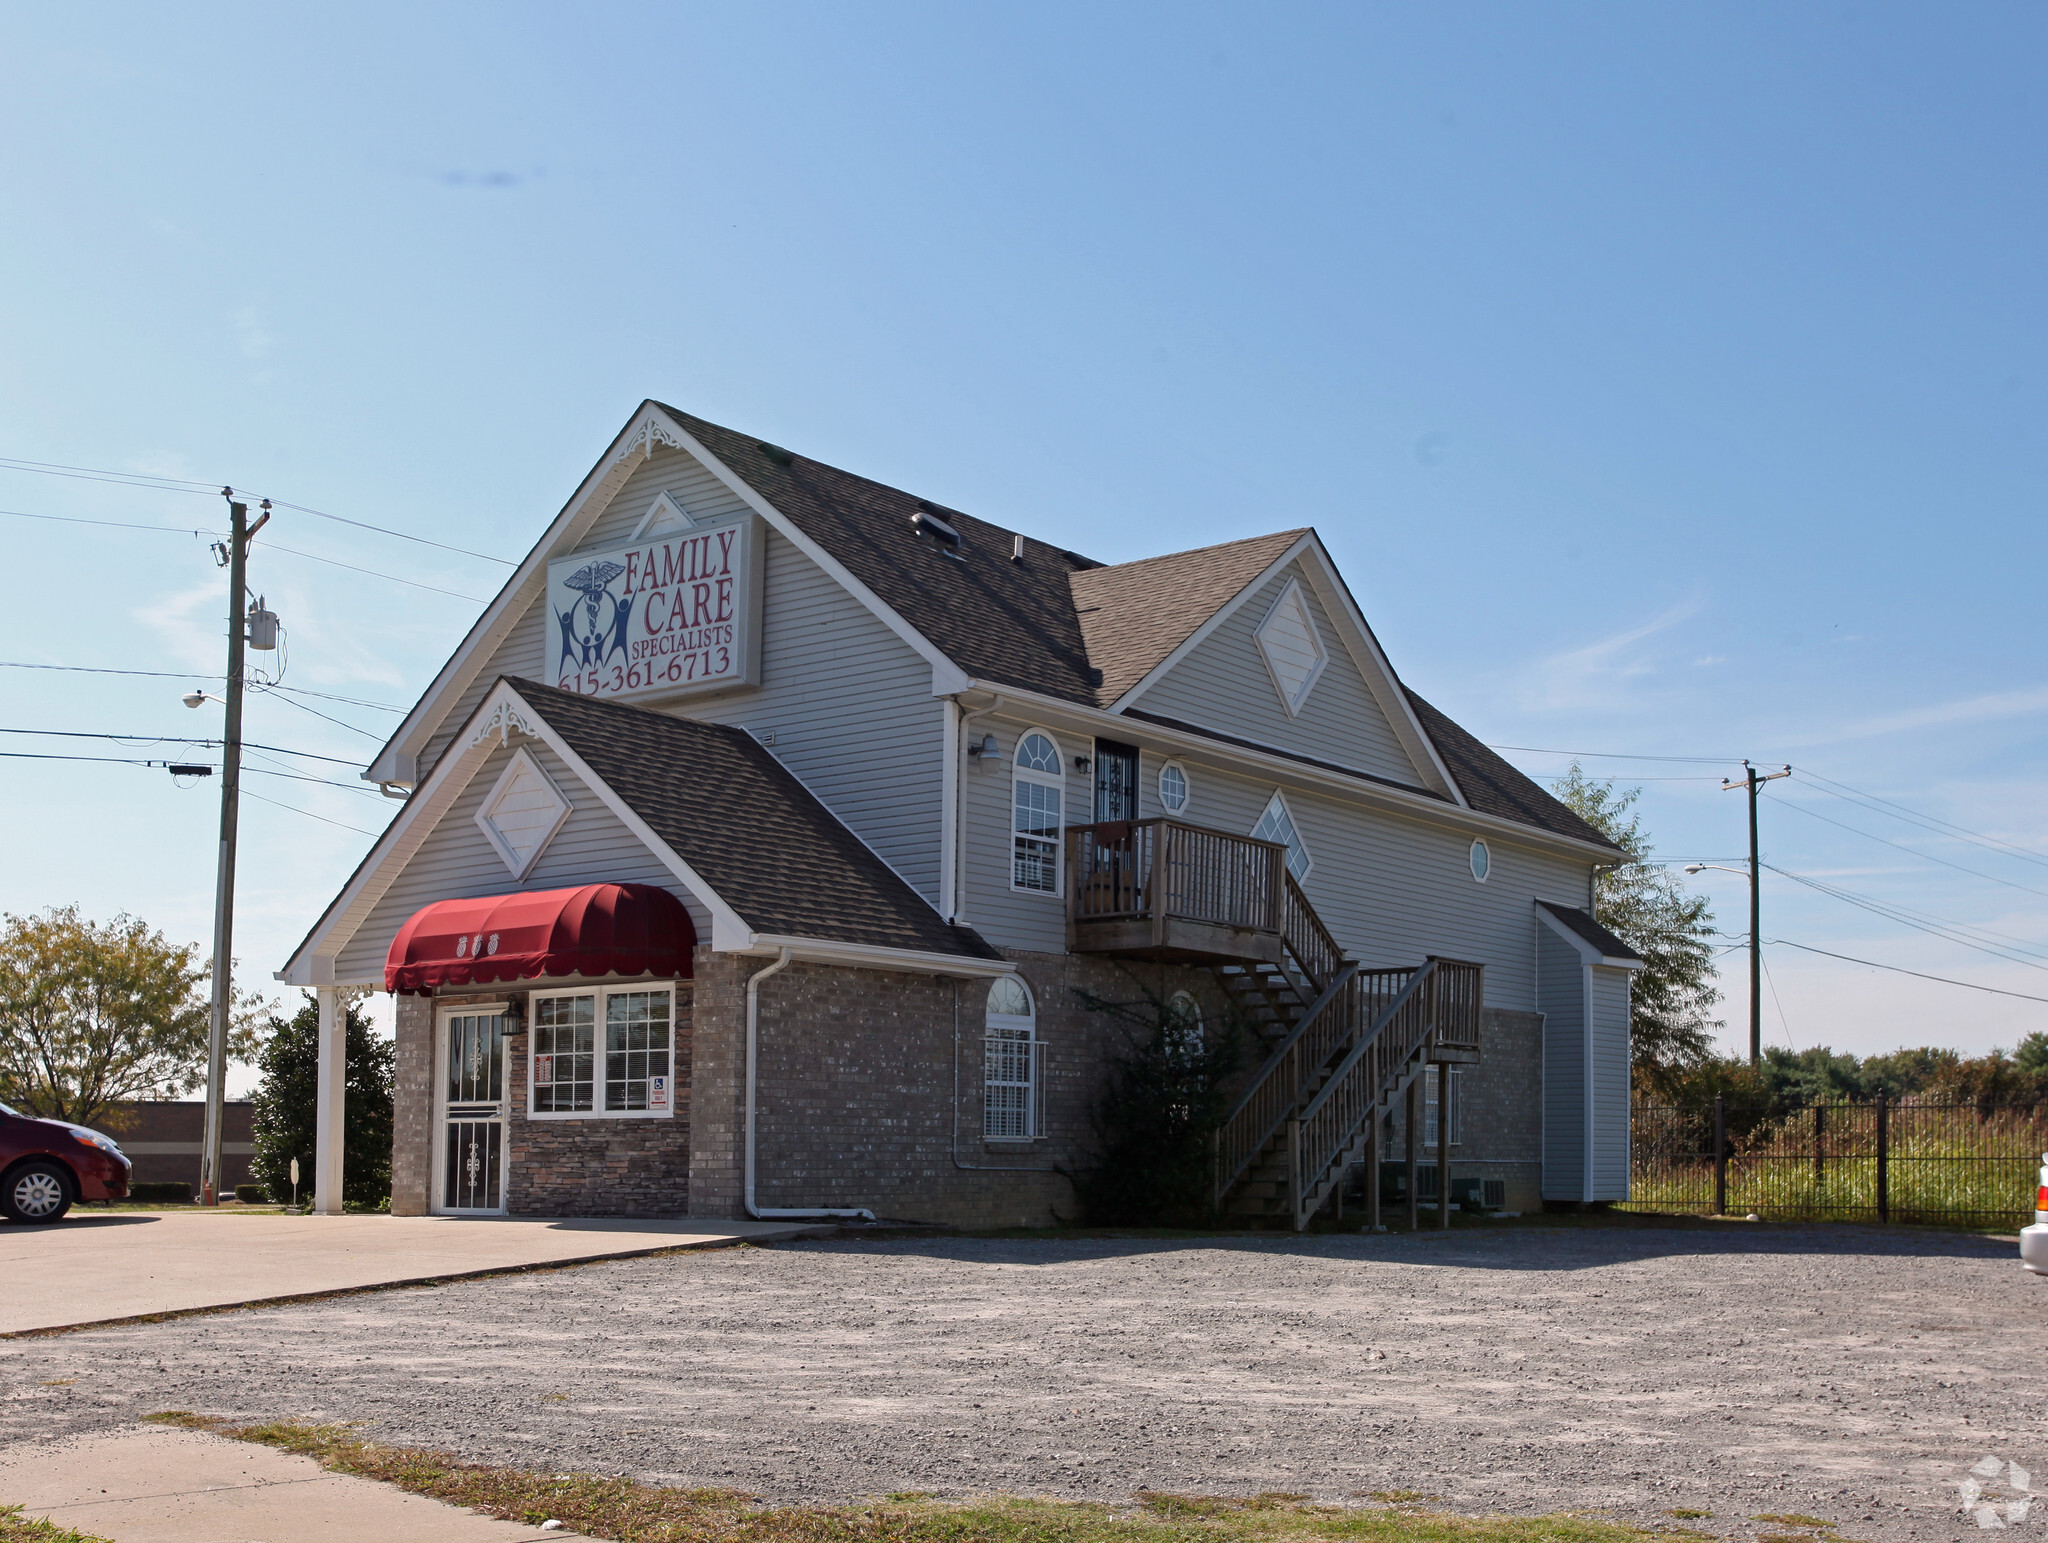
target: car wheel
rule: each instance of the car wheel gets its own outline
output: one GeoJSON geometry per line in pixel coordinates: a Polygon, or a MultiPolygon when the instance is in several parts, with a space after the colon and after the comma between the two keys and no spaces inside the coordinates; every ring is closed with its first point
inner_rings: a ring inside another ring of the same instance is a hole
{"type": "Polygon", "coordinates": [[[0,1209],[11,1222],[27,1224],[48,1223],[60,1220],[72,1204],[72,1188],[69,1175],[59,1164],[47,1160],[27,1163],[9,1173],[0,1194],[0,1209]]]}

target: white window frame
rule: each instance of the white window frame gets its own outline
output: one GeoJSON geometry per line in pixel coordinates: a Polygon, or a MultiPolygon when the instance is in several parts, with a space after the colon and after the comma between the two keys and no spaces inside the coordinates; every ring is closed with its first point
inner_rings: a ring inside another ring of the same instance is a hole
{"type": "Polygon", "coordinates": [[[532,1121],[673,1119],[679,1095],[676,1047],[676,995],[674,982],[650,981],[595,984],[535,991],[529,995],[524,1025],[527,1039],[526,1094],[525,1118],[532,1121]],[[606,1091],[606,1009],[612,996],[665,993],[668,1001],[668,1102],[664,1109],[612,1110],[602,1106],[606,1091]],[[536,1005],[542,1000],[594,996],[593,1073],[593,1108],[587,1110],[541,1111],[534,1108],[534,1078],[538,1041],[536,1005]]]}
{"type": "Polygon", "coordinates": [[[1065,797],[1066,787],[1065,752],[1056,735],[1043,727],[1028,727],[1017,735],[1011,755],[1011,788],[1009,792],[1009,840],[1006,856],[1010,889],[1014,892],[1057,899],[1064,895],[1065,821],[1065,797]],[[1049,890],[1018,883],[1018,842],[1024,839],[1017,830],[1017,787],[1019,783],[1054,789],[1058,820],[1053,841],[1053,887],[1049,890]],[[1052,773],[1023,765],[1020,753],[1024,742],[1034,734],[1041,736],[1053,747],[1055,763],[1060,769],[1052,773]]]}
{"type": "Polygon", "coordinates": [[[1484,883],[1488,881],[1492,873],[1490,847],[1484,840],[1475,838],[1468,850],[1468,866],[1476,882],[1484,883]]]}
{"type": "Polygon", "coordinates": [[[1298,883],[1304,881],[1314,866],[1314,860],[1308,848],[1298,820],[1294,815],[1283,791],[1277,787],[1248,834],[1257,839],[1279,840],[1273,836],[1259,834],[1277,807],[1294,834],[1294,841],[1289,847],[1288,867],[1298,883]],[[1299,853],[1302,865],[1299,871],[1293,870],[1292,855],[1299,853]]]}
{"type": "Polygon", "coordinates": [[[1021,976],[1009,976],[1024,992],[1031,1011],[1023,1016],[991,1012],[984,1006],[984,1077],[982,1123],[984,1142],[1013,1144],[1037,1141],[1040,1133],[1039,1102],[1041,1080],[1042,1044],[1036,1037],[1036,997],[1021,976]],[[998,1086],[1023,1088],[1024,1132],[995,1132],[991,1129],[990,1091],[998,1086]],[[1000,1044],[1009,1055],[1021,1042],[1025,1047],[1026,1077],[1022,1083],[1012,1080],[998,1082],[989,1075],[1000,1044]]]}
{"type": "Polygon", "coordinates": [[[1160,766],[1157,779],[1157,791],[1161,810],[1170,817],[1180,818],[1186,816],[1192,804],[1192,779],[1183,763],[1176,759],[1167,759],[1160,766]],[[1182,802],[1177,808],[1169,804],[1166,797],[1166,778],[1169,771],[1177,773],[1181,780],[1183,793],[1182,802]]]}

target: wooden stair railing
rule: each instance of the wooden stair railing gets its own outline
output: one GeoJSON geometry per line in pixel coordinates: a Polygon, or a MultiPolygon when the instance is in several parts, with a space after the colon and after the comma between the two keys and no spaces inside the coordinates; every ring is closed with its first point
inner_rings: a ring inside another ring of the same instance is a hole
{"type": "Polygon", "coordinates": [[[1309,1006],[1255,1074],[1217,1133],[1215,1196],[1218,1205],[1300,1104],[1303,1084],[1320,1068],[1350,1031],[1356,1006],[1351,988],[1360,967],[1350,962],[1309,1006]]]}

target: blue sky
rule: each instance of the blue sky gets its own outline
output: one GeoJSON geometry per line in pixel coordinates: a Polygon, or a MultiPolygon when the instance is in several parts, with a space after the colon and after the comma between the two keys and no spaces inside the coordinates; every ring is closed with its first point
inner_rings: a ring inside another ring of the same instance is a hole
{"type": "MultiPolygon", "coordinates": [[[[2042,639],[2046,18],[2037,8],[1506,6],[138,6],[0,8],[0,457],[235,485],[488,554],[522,554],[638,401],[648,395],[1112,561],[1311,522],[1323,532],[1403,676],[1494,744],[1716,759],[1587,763],[1635,783],[1663,852],[1723,860],[1743,851],[1742,800],[1717,788],[1742,755],[1800,768],[1765,805],[1765,858],[1779,868],[1973,933],[1939,937],[1767,874],[1766,936],[2048,998],[2048,677],[2042,639]],[[1993,841],[1991,847],[1842,798],[1807,772],[1993,841]]],[[[0,659],[196,673],[187,680],[4,669],[5,727],[191,735],[219,723],[176,699],[218,660],[224,585],[201,539],[0,517],[16,587],[0,622],[0,659]]],[[[6,760],[0,908],[129,909],[183,939],[208,934],[216,795],[137,767],[6,760]]],[[[260,542],[252,579],[290,628],[290,683],[369,702],[406,704],[462,634],[476,605],[291,555],[311,554],[483,598],[506,569],[286,510],[260,542]]],[[[2048,1024],[2048,1005],[1885,974],[1781,945],[1768,950],[1767,1040],[1861,1051],[1934,1041],[1977,1052],[2048,1024]]],[[[252,775],[237,951],[259,980],[286,955],[392,808],[369,791],[252,775]]],[[[218,498],[0,469],[0,510],[217,529],[218,498]]],[[[393,713],[274,694],[251,705],[252,740],[346,758],[365,755],[393,713]]],[[[1730,931],[1743,926],[1743,881],[1702,875],[1730,931]]],[[[1731,1044],[1746,1021],[1741,956],[1729,956],[1731,1044]]],[[[1545,776],[1566,758],[1512,753],[1545,776]]],[[[5,750],[67,749],[8,734],[5,750]]]]}

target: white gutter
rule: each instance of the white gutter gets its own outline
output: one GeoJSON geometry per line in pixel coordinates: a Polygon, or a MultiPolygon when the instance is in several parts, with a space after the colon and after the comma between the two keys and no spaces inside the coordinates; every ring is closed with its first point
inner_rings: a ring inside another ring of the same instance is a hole
{"type": "Polygon", "coordinates": [[[874,1213],[863,1208],[763,1208],[755,1203],[757,1122],[756,1107],[759,988],[763,980],[787,968],[793,961],[790,947],[782,947],[775,962],[752,974],[747,981],[746,1000],[744,1182],[744,1206],[748,1215],[757,1220],[845,1218],[875,1221],[874,1213]]]}

